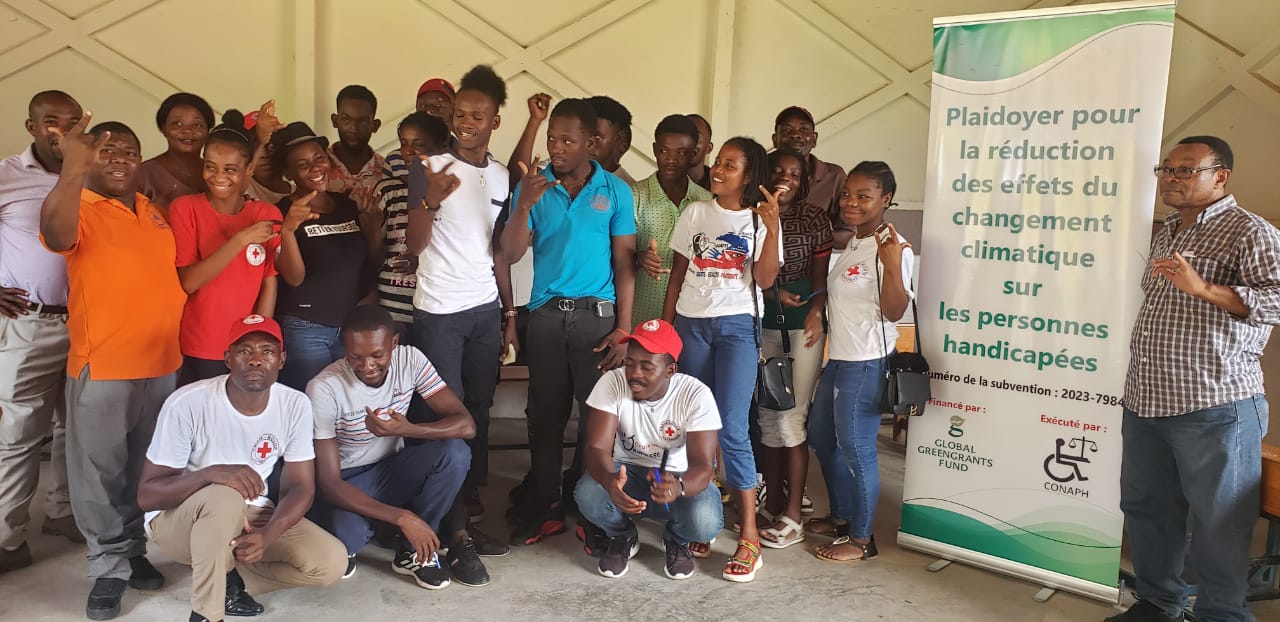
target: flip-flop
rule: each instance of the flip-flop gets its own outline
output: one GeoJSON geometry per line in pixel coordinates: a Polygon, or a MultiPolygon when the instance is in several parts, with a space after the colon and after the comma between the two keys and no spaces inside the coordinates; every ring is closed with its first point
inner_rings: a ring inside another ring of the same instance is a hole
{"type": "Polygon", "coordinates": [[[691,542],[689,548],[691,557],[698,559],[703,559],[711,557],[711,547],[717,539],[713,538],[708,542],[691,542]]]}
{"type": "Polygon", "coordinates": [[[761,544],[766,547],[774,549],[784,549],[799,543],[805,540],[805,534],[800,524],[786,515],[780,515],[774,526],[761,530],[761,544]],[[781,523],[784,528],[778,529],[776,523],[781,523]]]}
{"type": "Polygon", "coordinates": [[[841,536],[828,545],[817,549],[814,554],[820,560],[833,563],[848,563],[868,560],[878,555],[878,551],[874,541],[874,535],[868,543],[864,544],[857,543],[847,536],[841,536]],[[860,548],[862,552],[862,557],[844,559],[832,557],[827,552],[833,547],[846,544],[852,545],[855,548],[860,548]]]}

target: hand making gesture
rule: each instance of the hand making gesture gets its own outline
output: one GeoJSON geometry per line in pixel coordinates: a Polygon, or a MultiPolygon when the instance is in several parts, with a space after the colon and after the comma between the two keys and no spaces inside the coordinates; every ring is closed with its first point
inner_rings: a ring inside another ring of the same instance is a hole
{"type": "Polygon", "coordinates": [[[438,171],[433,171],[426,156],[422,156],[419,165],[424,167],[427,184],[424,200],[426,209],[433,210],[439,210],[443,203],[460,185],[460,180],[454,175],[448,172],[454,163],[451,161],[447,163],[438,171]]]}
{"type": "Polygon", "coordinates": [[[529,209],[539,201],[548,188],[560,184],[559,180],[548,180],[544,174],[538,169],[541,162],[541,156],[536,156],[533,165],[529,166],[522,162],[518,163],[521,169],[522,176],[519,186],[520,196],[517,209],[529,209]]]}
{"type": "Polygon", "coordinates": [[[313,191],[291,204],[284,218],[282,230],[289,233],[294,233],[305,222],[318,219],[321,215],[310,208],[310,203],[317,195],[319,191],[313,191]]]}

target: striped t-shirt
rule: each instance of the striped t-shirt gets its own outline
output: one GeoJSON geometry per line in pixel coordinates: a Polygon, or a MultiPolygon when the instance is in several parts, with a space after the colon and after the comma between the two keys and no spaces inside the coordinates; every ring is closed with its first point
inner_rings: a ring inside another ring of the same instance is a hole
{"type": "Polygon", "coordinates": [[[315,425],[314,439],[338,439],[340,467],[344,469],[376,463],[398,452],[402,446],[402,439],[395,437],[377,437],[365,427],[366,407],[378,411],[406,414],[414,391],[425,399],[444,389],[446,385],[425,355],[413,346],[400,345],[393,351],[386,380],[378,388],[365,384],[351,369],[345,358],[330,364],[308,383],[306,392],[312,403],[315,425]]]}
{"type": "Polygon", "coordinates": [[[407,187],[405,181],[408,171],[397,151],[388,157],[383,168],[383,179],[377,187],[377,192],[381,193],[381,208],[385,215],[383,232],[384,236],[385,260],[379,269],[377,287],[380,305],[390,312],[395,321],[405,323],[413,323],[413,298],[418,283],[414,272],[402,273],[392,270],[391,263],[394,258],[407,252],[406,238],[408,225],[407,187]]]}

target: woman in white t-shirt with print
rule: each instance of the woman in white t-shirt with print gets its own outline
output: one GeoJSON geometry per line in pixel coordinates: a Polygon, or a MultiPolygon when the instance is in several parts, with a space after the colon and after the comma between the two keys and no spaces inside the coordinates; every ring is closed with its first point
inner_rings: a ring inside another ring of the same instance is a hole
{"type": "MultiPolygon", "coordinates": [[[[697,378],[712,389],[723,423],[719,436],[728,487],[737,494],[742,537],[722,576],[732,582],[751,582],[760,564],[759,536],[756,523],[755,468],[748,428],[748,413],[757,375],[759,287],[771,288],[781,266],[781,249],[779,245],[780,212],[776,196],[763,187],[771,178],[766,150],[751,138],[737,137],[724,143],[711,169],[711,190],[716,199],[690,203],[679,216],[669,244],[674,256],[662,318],[673,323],[685,346],[678,362],[682,371],[697,378]]],[[[694,544],[690,550],[695,556],[706,557],[710,550],[705,544],[694,544]]]]}
{"type": "Polygon", "coordinates": [[[856,234],[834,261],[827,278],[828,297],[829,357],[809,412],[808,439],[822,469],[832,509],[828,518],[810,520],[807,531],[839,536],[832,544],[818,548],[815,555],[824,560],[842,562],[867,559],[877,554],[872,528],[880,488],[876,439],[880,423],[879,395],[885,375],[885,361],[898,337],[896,322],[901,319],[914,294],[909,287],[914,257],[909,245],[884,218],[897,188],[894,174],[886,163],[864,161],[851,170],[839,197],[841,218],[856,234]]]}

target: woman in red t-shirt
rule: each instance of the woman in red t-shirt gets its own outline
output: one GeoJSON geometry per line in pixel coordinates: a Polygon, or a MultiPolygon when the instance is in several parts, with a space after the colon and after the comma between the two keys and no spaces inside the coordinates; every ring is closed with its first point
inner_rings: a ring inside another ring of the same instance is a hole
{"type": "Polygon", "coordinates": [[[207,191],[177,198],[170,204],[170,223],[177,243],[176,265],[181,283],[188,296],[181,324],[180,341],[184,361],[179,377],[179,386],[228,372],[223,360],[228,332],[233,322],[251,314],[273,316],[277,292],[275,259],[280,245],[279,232],[282,216],[274,205],[246,198],[245,193],[253,171],[252,161],[256,145],[254,134],[245,128],[244,116],[231,109],[223,115],[222,123],[210,132],[203,151],[203,178],[207,191]]]}

